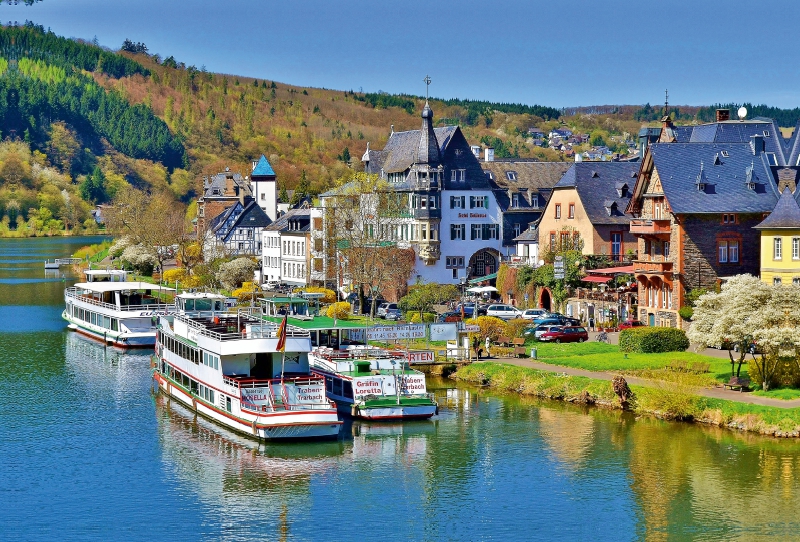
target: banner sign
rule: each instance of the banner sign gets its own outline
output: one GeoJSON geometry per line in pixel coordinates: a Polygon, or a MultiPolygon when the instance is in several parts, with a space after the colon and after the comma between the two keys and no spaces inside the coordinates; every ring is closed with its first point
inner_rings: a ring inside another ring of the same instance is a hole
{"type": "Polygon", "coordinates": [[[445,323],[441,324],[430,324],[430,341],[438,341],[455,340],[457,336],[457,325],[454,323],[445,323]]]}
{"type": "Polygon", "coordinates": [[[425,324],[411,324],[409,325],[387,326],[379,326],[366,329],[367,340],[389,340],[406,339],[425,338],[425,324]]]}
{"type": "Polygon", "coordinates": [[[475,333],[480,332],[480,326],[476,324],[465,324],[461,327],[460,331],[470,333],[475,333]]]}
{"type": "Polygon", "coordinates": [[[382,396],[383,395],[395,395],[395,388],[394,377],[383,375],[376,375],[367,377],[357,377],[353,378],[353,390],[354,398],[359,399],[363,398],[368,395],[382,396]]]}
{"type": "Polygon", "coordinates": [[[241,396],[244,402],[259,406],[266,405],[271,405],[271,401],[269,389],[266,387],[261,387],[257,388],[241,388],[241,396]]]}
{"type": "Polygon", "coordinates": [[[426,383],[424,375],[415,375],[406,375],[398,376],[398,379],[401,393],[409,395],[423,394],[426,393],[426,383]]]}
{"type": "Polygon", "coordinates": [[[286,394],[290,404],[318,404],[324,402],[325,398],[325,392],[323,383],[314,383],[316,384],[298,385],[286,385],[286,394]]]}
{"type": "Polygon", "coordinates": [[[407,355],[407,359],[410,363],[423,364],[434,363],[435,359],[434,352],[432,351],[409,351],[407,355]]]}

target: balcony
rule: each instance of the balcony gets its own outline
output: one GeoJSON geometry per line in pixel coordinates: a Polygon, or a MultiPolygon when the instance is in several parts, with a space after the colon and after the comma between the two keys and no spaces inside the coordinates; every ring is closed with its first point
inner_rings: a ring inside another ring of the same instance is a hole
{"type": "Polygon", "coordinates": [[[632,219],[630,223],[630,233],[636,235],[669,235],[671,231],[671,223],[670,219],[632,219]]]}
{"type": "Polygon", "coordinates": [[[654,274],[661,275],[672,274],[673,266],[673,262],[669,261],[646,259],[648,260],[635,260],[633,263],[635,274],[654,274]]]}

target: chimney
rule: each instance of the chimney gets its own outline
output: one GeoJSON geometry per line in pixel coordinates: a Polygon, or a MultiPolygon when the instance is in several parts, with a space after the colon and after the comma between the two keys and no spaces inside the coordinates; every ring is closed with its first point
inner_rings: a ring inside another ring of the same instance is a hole
{"type": "Polygon", "coordinates": [[[484,154],[484,161],[487,162],[493,162],[494,160],[494,149],[490,147],[489,147],[485,149],[484,154]]]}
{"type": "Polygon", "coordinates": [[[721,122],[730,120],[730,110],[728,109],[717,109],[716,112],[716,120],[717,122],[721,122]]]}
{"type": "Polygon", "coordinates": [[[751,148],[754,155],[757,156],[765,151],[765,143],[763,135],[752,135],[751,138],[751,148]]]}

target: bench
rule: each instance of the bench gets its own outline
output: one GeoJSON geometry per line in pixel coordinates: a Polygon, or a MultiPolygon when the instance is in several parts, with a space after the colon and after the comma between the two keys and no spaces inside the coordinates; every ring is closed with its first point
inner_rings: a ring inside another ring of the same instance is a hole
{"type": "Polygon", "coordinates": [[[741,392],[745,391],[745,388],[749,390],[750,380],[748,379],[736,377],[732,377],[727,383],[723,384],[723,388],[726,389],[736,390],[737,389],[741,392]]]}
{"type": "Polygon", "coordinates": [[[514,357],[527,357],[527,349],[523,346],[518,346],[514,347],[513,352],[514,357]]]}
{"type": "Polygon", "coordinates": [[[514,347],[521,347],[525,345],[525,339],[523,338],[514,338],[512,342],[514,347]]]}
{"type": "Polygon", "coordinates": [[[495,344],[496,344],[500,346],[505,346],[509,344],[511,342],[509,338],[504,336],[500,336],[497,340],[495,344]]]}

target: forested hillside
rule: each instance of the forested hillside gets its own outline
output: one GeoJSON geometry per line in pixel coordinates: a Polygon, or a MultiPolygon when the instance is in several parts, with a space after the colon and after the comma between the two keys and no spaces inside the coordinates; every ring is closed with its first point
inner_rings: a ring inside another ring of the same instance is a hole
{"type": "MultiPolygon", "coordinates": [[[[120,189],[130,184],[189,203],[197,198],[204,175],[220,172],[226,166],[247,175],[251,160],[265,153],[276,170],[280,187],[292,189],[303,179],[312,194],[326,189],[348,172],[361,167],[360,160],[368,141],[373,149],[382,148],[391,132],[419,128],[424,97],[298,87],[275,81],[212,73],[167,55],[151,54],[145,44],[126,40],[118,53],[94,43],[57,36],[32,23],[0,28],[0,182],[0,216],[6,229],[43,215],[52,228],[89,226],[91,206],[111,200],[120,189]]],[[[534,128],[547,131],[564,126],[592,137],[584,146],[604,144],[623,152],[643,123],[656,123],[664,108],[649,106],[594,106],[559,110],[545,106],[458,99],[430,99],[437,125],[459,124],[470,142],[494,147],[497,158],[516,157],[543,160],[564,160],[562,153],[535,145],[527,130],[534,128]]],[[[714,108],[671,106],[670,113],[682,123],[706,121],[714,108]]],[[[750,105],[751,114],[769,114],[785,126],[793,126],[800,111],[750,105]]]]}

